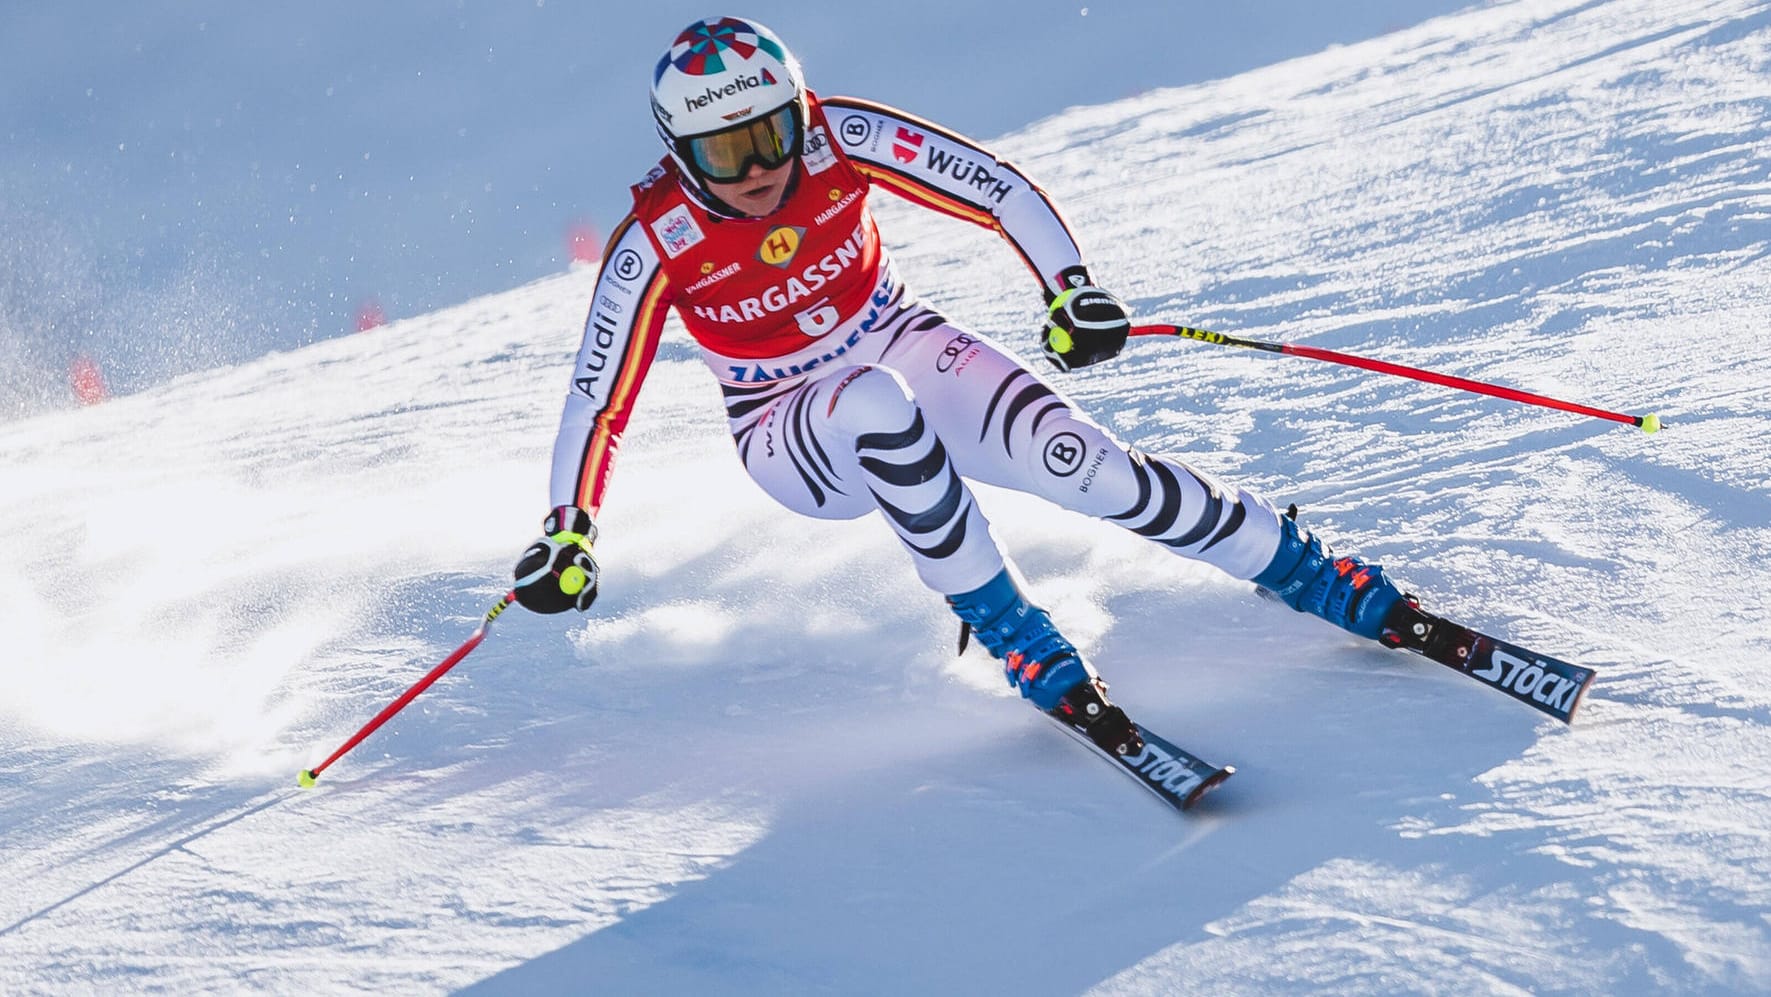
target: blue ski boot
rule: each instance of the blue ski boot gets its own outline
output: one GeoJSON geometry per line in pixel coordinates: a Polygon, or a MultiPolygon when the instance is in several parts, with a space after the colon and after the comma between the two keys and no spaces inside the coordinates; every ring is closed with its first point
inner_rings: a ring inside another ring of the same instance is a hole
{"type": "Polygon", "coordinates": [[[1040,709],[1077,729],[1105,751],[1128,755],[1142,749],[1142,738],[1122,709],[1106,700],[1107,685],[1055,627],[1047,612],[1029,603],[1006,568],[983,586],[973,591],[946,597],[950,606],[993,657],[1003,661],[1007,680],[1040,709]]]}
{"type": "Polygon", "coordinates": [[[1317,537],[1297,526],[1294,512],[1280,518],[1282,534],[1278,550],[1271,564],[1251,580],[1296,610],[1316,615],[1357,635],[1380,640],[1389,614],[1405,597],[1384,575],[1381,566],[1350,557],[1336,557],[1317,537]]]}

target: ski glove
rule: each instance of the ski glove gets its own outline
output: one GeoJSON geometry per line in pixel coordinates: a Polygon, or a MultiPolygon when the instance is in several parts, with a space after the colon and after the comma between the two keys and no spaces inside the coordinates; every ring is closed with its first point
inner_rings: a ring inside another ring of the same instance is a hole
{"type": "Polygon", "coordinates": [[[544,537],[525,550],[514,570],[516,600],[525,608],[538,613],[553,614],[572,609],[586,611],[598,594],[598,567],[591,553],[598,531],[588,512],[573,506],[560,506],[551,511],[544,521],[544,537]]]}
{"type": "Polygon", "coordinates": [[[1047,324],[1042,333],[1042,348],[1047,359],[1061,371],[1091,365],[1114,357],[1123,349],[1130,331],[1130,322],[1125,306],[1116,296],[1093,285],[1085,269],[1074,266],[1060,275],[1066,287],[1061,293],[1049,296],[1047,324]]]}

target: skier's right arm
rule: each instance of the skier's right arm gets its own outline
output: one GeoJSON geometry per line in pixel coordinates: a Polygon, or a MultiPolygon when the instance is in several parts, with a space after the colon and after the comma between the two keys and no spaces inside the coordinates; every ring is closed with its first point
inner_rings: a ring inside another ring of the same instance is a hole
{"type": "Polygon", "coordinates": [[[632,214],[621,223],[605,252],[554,447],[550,488],[551,511],[544,520],[544,536],[525,551],[515,570],[517,600],[527,608],[545,613],[587,609],[596,596],[597,569],[590,550],[596,535],[594,516],[600,510],[622,436],[637,395],[656,352],[672,294],[655,250],[632,214]]]}

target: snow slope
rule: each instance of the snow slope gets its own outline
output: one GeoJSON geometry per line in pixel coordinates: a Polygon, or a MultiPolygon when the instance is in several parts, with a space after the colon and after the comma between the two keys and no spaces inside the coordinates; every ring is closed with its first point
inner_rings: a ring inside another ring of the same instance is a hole
{"type": "MultiPolygon", "coordinates": [[[[471,633],[543,511],[547,450],[591,275],[578,271],[364,335],[193,377],[98,408],[0,426],[0,594],[12,609],[0,684],[0,991],[33,992],[906,993],[1727,993],[1771,991],[1771,659],[1767,644],[1771,358],[1758,340],[1771,311],[1770,8],[1737,0],[1520,0],[1218,82],[1065,113],[997,143],[1056,193],[1107,281],[1147,317],[1364,353],[1667,419],[1660,435],[1311,362],[1151,341],[1063,383],[1139,447],[1176,452],[1288,502],[1345,547],[1379,558],[1437,609],[1603,670],[1577,725],[1566,729],[1442,668],[1356,641],[1109,527],[996,491],[984,500],[1036,590],[1141,720],[1241,772],[1183,821],[1038,721],[978,653],[953,658],[954,625],[877,523],[827,524],[781,514],[736,469],[711,381],[679,333],[649,381],[603,524],[604,595],[585,621],[508,614],[468,660],[305,793],[293,780],[471,633]]],[[[1011,253],[984,235],[880,197],[883,224],[913,282],[981,329],[1022,345],[1037,298],[1011,253]]]]}

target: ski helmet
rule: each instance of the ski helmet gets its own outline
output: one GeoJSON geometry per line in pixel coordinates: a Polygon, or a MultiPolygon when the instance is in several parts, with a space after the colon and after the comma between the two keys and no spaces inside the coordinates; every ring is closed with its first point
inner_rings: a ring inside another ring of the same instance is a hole
{"type": "Polygon", "coordinates": [[[693,195],[722,215],[734,213],[707,189],[706,182],[735,182],[743,178],[753,164],[771,170],[795,159],[803,152],[806,123],[805,89],[798,62],[774,33],[757,22],[728,17],[700,20],[685,28],[658,62],[651,91],[653,113],[660,136],[693,195]]]}

